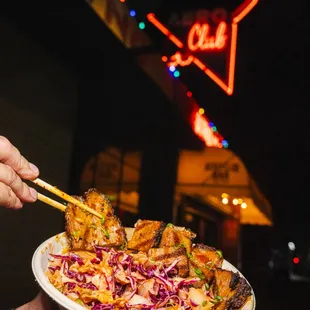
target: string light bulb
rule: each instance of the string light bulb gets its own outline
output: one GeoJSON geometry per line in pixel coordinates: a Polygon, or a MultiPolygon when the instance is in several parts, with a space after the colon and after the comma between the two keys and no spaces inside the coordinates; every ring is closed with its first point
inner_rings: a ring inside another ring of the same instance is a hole
{"type": "Polygon", "coordinates": [[[222,146],[225,148],[227,148],[229,145],[227,141],[226,140],[222,140],[222,146]]]}
{"type": "Polygon", "coordinates": [[[243,209],[246,209],[247,207],[247,205],[244,201],[241,205],[242,210],[243,209]]]}
{"type": "Polygon", "coordinates": [[[234,198],[236,199],[232,199],[234,200],[232,201],[234,205],[238,205],[238,199],[234,198]]]}
{"type": "Polygon", "coordinates": [[[222,201],[222,203],[226,205],[227,203],[228,205],[229,200],[228,202],[228,198],[223,198],[222,201]]]}
{"type": "Polygon", "coordinates": [[[143,30],[144,28],[145,30],[145,23],[144,22],[140,22],[139,25],[139,29],[143,30]]]}
{"type": "Polygon", "coordinates": [[[176,68],[174,66],[170,66],[169,69],[170,72],[175,72],[176,68]]]}

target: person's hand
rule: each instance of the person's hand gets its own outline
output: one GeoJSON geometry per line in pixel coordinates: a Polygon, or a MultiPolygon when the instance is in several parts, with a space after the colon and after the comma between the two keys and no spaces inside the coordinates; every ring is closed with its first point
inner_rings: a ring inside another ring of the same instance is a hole
{"type": "Polygon", "coordinates": [[[22,207],[24,202],[34,202],[37,198],[37,193],[35,189],[29,187],[22,179],[29,180],[35,179],[39,175],[39,171],[37,167],[29,162],[23,157],[15,146],[13,146],[7,138],[0,136],[0,206],[15,209],[19,209],[22,207]]]}

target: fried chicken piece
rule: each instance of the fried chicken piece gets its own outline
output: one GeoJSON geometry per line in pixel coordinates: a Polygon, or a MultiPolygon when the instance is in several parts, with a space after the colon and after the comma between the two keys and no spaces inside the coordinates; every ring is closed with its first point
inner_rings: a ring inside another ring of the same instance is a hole
{"type": "MultiPolygon", "coordinates": [[[[66,226],[66,231],[69,242],[70,248],[74,250],[84,249],[83,244],[84,246],[84,237],[87,227],[88,220],[88,216],[84,210],[75,206],[70,203],[69,202],[65,212],[66,226]]],[[[85,203],[83,197],[72,196],[83,203],[85,203]]]]}
{"type": "Polygon", "coordinates": [[[162,236],[159,246],[160,247],[167,247],[183,245],[186,249],[189,254],[191,250],[192,241],[196,236],[197,235],[190,230],[183,227],[173,226],[175,225],[169,224],[168,224],[164,230],[162,236]]]}
{"type": "Polygon", "coordinates": [[[181,260],[176,264],[177,270],[177,271],[176,275],[180,275],[179,276],[184,278],[188,276],[189,272],[189,267],[186,249],[182,246],[183,247],[171,247],[155,248],[151,248],[148,252],[148,256],[153,260],[156,262],[161,262],[165,264],[167,266],[171,265],[176,259],[181,260]]]}
{"type": "Polygon", "coordinates": [[[217,268],[214,272],[214,280],[211,289],[217,302],[212,309],[221,310],[228,310],[241,309],[248,300],[252,293],[250,286],[244,278],[241,278],[239,274],[230,271],[217,268]]]}
{"type": "Polygon", "coordinates": [[[69,203],[66,212],[66,229],[70,244],[71,250],[81,250],[94,251],[94,245],[113,247],[123,246],[126,242],[126,236],[125,231],[119,219],[114,215],[114,211],[107,198],[95,189],[89,189],[84,195],[83,197],[76,197],[82,202],[104,216],[101,219],[69,203]]]}
{"type": "Polygon", "coordinates": [[[210,284],[214,276],[214,271],[216,267],[221,267],[223,260],[222,252],[215,249],[215,248],[211,247],[201,244],[197,244],[192,247],[191,255],[190,253],[189,258],[190,264],[190,276],[195,277],[200,277],[201,281],[193,285],[196,287],[201,287],[205,283],[210,284]]]}
{"type": "Polygon", "coordinates": [[[147,253],[150,248],[158,246],[161,239],[162,233],[166,225],[163,222],[159,221],[143,220],[139,219],[135,224],[135,228],[132,237],[128,243],[128,249],[139,250],[147,253]]]}

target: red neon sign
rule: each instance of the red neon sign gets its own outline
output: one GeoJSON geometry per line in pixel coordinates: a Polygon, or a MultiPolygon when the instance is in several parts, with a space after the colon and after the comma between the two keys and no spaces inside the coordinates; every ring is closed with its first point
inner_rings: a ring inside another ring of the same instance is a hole
{"type": "Polygon", "coordinates": [[[218,26],[216,32],[214,36],[210,36],[210,25],[206,23],[204,24],[195,23],[191,28],[188,35],[188,39],[187,43],[189,50],[194,51],[220,50],[222,50],[225,46],[227,41],[227,37],[226,33],[227,29],[227,25],[226,22],[221,22],[218,26]]]}
{"type": "Polygon", "coordinates": [[[221,142],[223,139],[221,136],[217,137],[214,133],[210,127],[209,123],[206,118],[197,111],[198,112],[194,112],[193,117],[193,121],[192,126],[193,130],[198,137],[202,140],[203,140],[206,146],[213,147],[222,148],[223,146],[221,142]]]}
{"type": "Polygon", "coordinates": [[[187,66],[191,64],[194,64],[201,70],[229,95],[233,95],[234,87],[235,71],[238,28],[238,24],[255,6],[258,2],[258,0],[245,0],[235,11],[231,13],[230,23],[222,22],[219,23],[214,35],[209,34],[211,31],[209,23],[200,24],[196,22],[189,31],[186,44],[185,44],[158,20],[152,12],[147,15],[147,19],[172,42],[180,49],[186,48],[193,53],[197,51],[203,52],[214,51],[221,51],[226,48],[228,48],[228,63],[226,72],[227,78],[226,80],[220,77],[202,61],[200,60],[198,56],[192,54],[188,55],[182,55],[180,51],[170,57],[169,61],[167,61],[167,65],[179,66],[187,66]]]}

